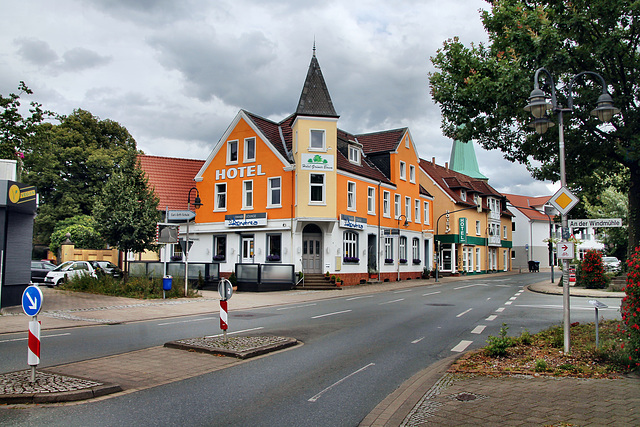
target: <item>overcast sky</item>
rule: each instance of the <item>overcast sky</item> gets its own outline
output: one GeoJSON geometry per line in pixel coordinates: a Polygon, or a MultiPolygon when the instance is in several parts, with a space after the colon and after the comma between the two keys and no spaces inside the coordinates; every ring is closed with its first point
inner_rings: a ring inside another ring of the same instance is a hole
{"type": "MultiPolygon", "coordinates": [[[[126,127],[146,154],[204,160],[241,108],[278,122],[295,111],[311,57],[315,38],[318,59],[343,129],[354,134],[408,126],[422,158],[442,164],[449,159],[452,142],[441,134],[439,109],[430,98],[427,74],[434,69],[429,60],[446,39],[458,36],[466,44],[487,40],[478,11],[489,6],[481,0],[318,1],[280,0],[26,0],[2,2],[3,23],[0,29],[0,94],[15,92],[21,79],[34,91],[34,95],[23,99],[39,101],[45,108],[65,115],[80,107],[101,118],[114,120],[126,127]]],[[[524,166],[504,161],[500,152],[488,152],[475,145],[479,166],[491,185],[501,192],[538,196],[552,193],[558,187],[532,179],[524,166]]]]}

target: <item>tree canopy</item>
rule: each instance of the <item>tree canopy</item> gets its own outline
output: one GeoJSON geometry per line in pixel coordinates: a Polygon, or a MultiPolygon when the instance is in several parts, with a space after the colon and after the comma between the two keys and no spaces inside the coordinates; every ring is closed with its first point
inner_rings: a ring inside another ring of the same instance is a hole
{"type": "Polygon", "coordinates": [[[23,182],[37,186],[40,205],[36,219],[34,233],[36,241],[47,244],[57,221],[79,215],[91,215],[96,198],[100,195],[105,182],[116,172],[131,171],[134,166],[124,160],[129,156],[136,153],[136,143],[125,127],[111,120],[101,120],[87,111],[79,109],[69,116],[58,116],[59,124],[44,123],[36,127],[34,133],[24,145],[24,163],[23,182]]]}
{"type": "MultiPolygon", "coordinates": [[[[566,107],[568,102],[567,85],[575,75],[583,71],[595,71],[604,78],[615,104],[621,111],[608,126],[590,115],[602,90],[599,81],[588,78],[579,79],[573,89],[574,110],[564,114],[565,145],[567,164],[567,181],[574,191],[592,198],[603,190],[607,184],[600,178],[618,175],[629,178],[626,185],[629,203],[629,249],[637,246],[640,227],[640,114],[638,107],[640,64],[640,2],[628,0],[575,0],[568,2],[545,0],[488,0],[491,9],[481,12],[481,19],[489,37],[489,43],[465,46],[457,38],[449,39],[431,60],[437,71],[429,74],[432,97],[442,110],[444,135],[465,141],[476,139],[485,149],[501,149],[506,159],[526,164],[535,178],[559,180],[557,127],[540,137],[527,126],[534,118],[523,110],[533,86],[534,72],[542,66],[553,75],[559,103],[566,107]]],[[[551,81],[543,81],[541,88],[549,94],[551,81]]]]}
{"type": "Polygon", "coordinates": [[[61,245],[67,238],[67,234],[70,234],[70,239],[76,248],[83,249],[104,249],[105,245],[105,241],[96,229],[97,224],[92,216],[84,215],[80,215],[57,222],[54,230],[51,236],[51,242],[48,249],[54,253],[59,249],[61,245]]]}

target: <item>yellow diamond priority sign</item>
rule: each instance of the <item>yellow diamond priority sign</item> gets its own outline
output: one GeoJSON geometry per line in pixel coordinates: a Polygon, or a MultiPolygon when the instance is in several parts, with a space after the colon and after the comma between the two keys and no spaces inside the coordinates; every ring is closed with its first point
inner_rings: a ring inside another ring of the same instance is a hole
{"type": "Polygon", "coordinates": [[[549,201],[561,214],[565,215],[579,202],[579,198],[572,194],[567,187],[561,187],[551,198],[549,201]]]}

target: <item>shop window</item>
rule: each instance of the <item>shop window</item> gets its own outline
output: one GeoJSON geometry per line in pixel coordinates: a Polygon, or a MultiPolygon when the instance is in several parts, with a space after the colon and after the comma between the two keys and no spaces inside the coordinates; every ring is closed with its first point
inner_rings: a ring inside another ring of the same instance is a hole
{"type": "Polygon", "coordinates": [[[399,245],[399,262],[402,263],[406,263],[407,261],[407,240],[406,236],[400,236],[399,245]]]}
{"type": "Polygon", "coordinates": [[[320,204],[325,202],[325,174],[310,174],[310,203],[320,204]]]}
{"type": "Polygon", "coordinates": [[[228,141],[227,144],[227,164],[237,164],[238,162],[238,142],[239,141],[236,140],[232,141],[228,141]]]}
{"type": "Polygon", "coordinates": [[[254,162],[256,158],[256,139],[254,138],[248,138],[244,140],[244,162],[254,162]]]}
{"type": "Polygon", "coordinates": [[[310,130],[310,150],[317,151],[326,151],[325,144],[325,130],[310,130]]]}
{"type": "Polygon", "coordinates": [[[268,178],[268,207],[281,207],[281,177],[268,178]]]}
{"type": "Polygon", "coordinates": [[[266,260],[270,262],[280,262],[282,256],[281,252],[282,248],[282,234],[267,234],[267,255],[266,260]]]}
{"type": "Polygon", "coordinates": [[[242,209],[253,209],[253,183],[252,179],[247,181],[243,181],[243,205],[242,209]]]}
{"type": "Polygon", "coordinates": [[[224,211],[227,207],[226,200],[227,187],[226,183],[217,183],[215,186],[215,211],[224,211]]]}
{"type": "Polygon", "coordinates": [[[213,261],[222,261],[226,260],[226,236],[214,236],[214,248],[213,261]]]}
{"type": "Polygon", "coordinates": [[[368,214],[375,215],[375,188],[371,187],[368,187],[367,200],[367,206],[368,214]]]}
{"type": "Polygon", "coordinates": [[[359,262],[358,253],[358,233],[351,231],[345,231],[343,234],[343,242],[344,262],[359,262]]]}
{"type": "Polygon", "coordinates": [[[383,216],[386,217],[390,217],[390,192],[385,190],[384,192],[383,190],[383,216]]]}
{"type": "Polygon", "coordinates": [[[347,209],[350,210],[355,211],[356,209],[356,183],[354,182],[347,182],[347,209]]]}

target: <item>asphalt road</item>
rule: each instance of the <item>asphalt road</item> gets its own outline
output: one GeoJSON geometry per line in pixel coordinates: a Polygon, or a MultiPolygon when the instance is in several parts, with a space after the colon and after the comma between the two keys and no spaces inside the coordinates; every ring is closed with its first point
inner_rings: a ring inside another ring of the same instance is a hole
{"type": "MultiPolygon", "coordinates": [[[[290,336],[302,341],[304,345],[252,360],[246,363],[209,374],[127,395],[75,405],[24,408],[0,412],[10,425],[205,425],[242,425],[355,426],[384,398],[415,373],[443,357],[466,350],[483,346],[488,335],[497,335],[503,322],[509,326],[509,335],[516,335],[526,329],[533,333],[562,321],[562,297],[530,293],[522,289],[530,280],[540,280],[540,276],[525,276],[486,277],[443,285],[420,286],[393,292],[370,294],[238,312],[230,312],[229,324],[233,331],[251,331],[246,333],[290,336]]],[[[183,318],[100,327],[78,328],[61,332],[70,334],[47,337],[48,366],[160,345],[167,341],[217,333],[217,316],[194,316],[183,318]]],[[[21,348],[19,360],[2,357],[0,367],[4,372],[24,368],[24,343],[3,335],[3,355],[15,346],[21,348]]],[[[585,298],[572,298],[572,321],[589,322],[594,321],[594,311],[585,298]]],[[[607,300],[610,310],[599,310],[602,318],[619,318],[619,300],[607,300]]]]}

